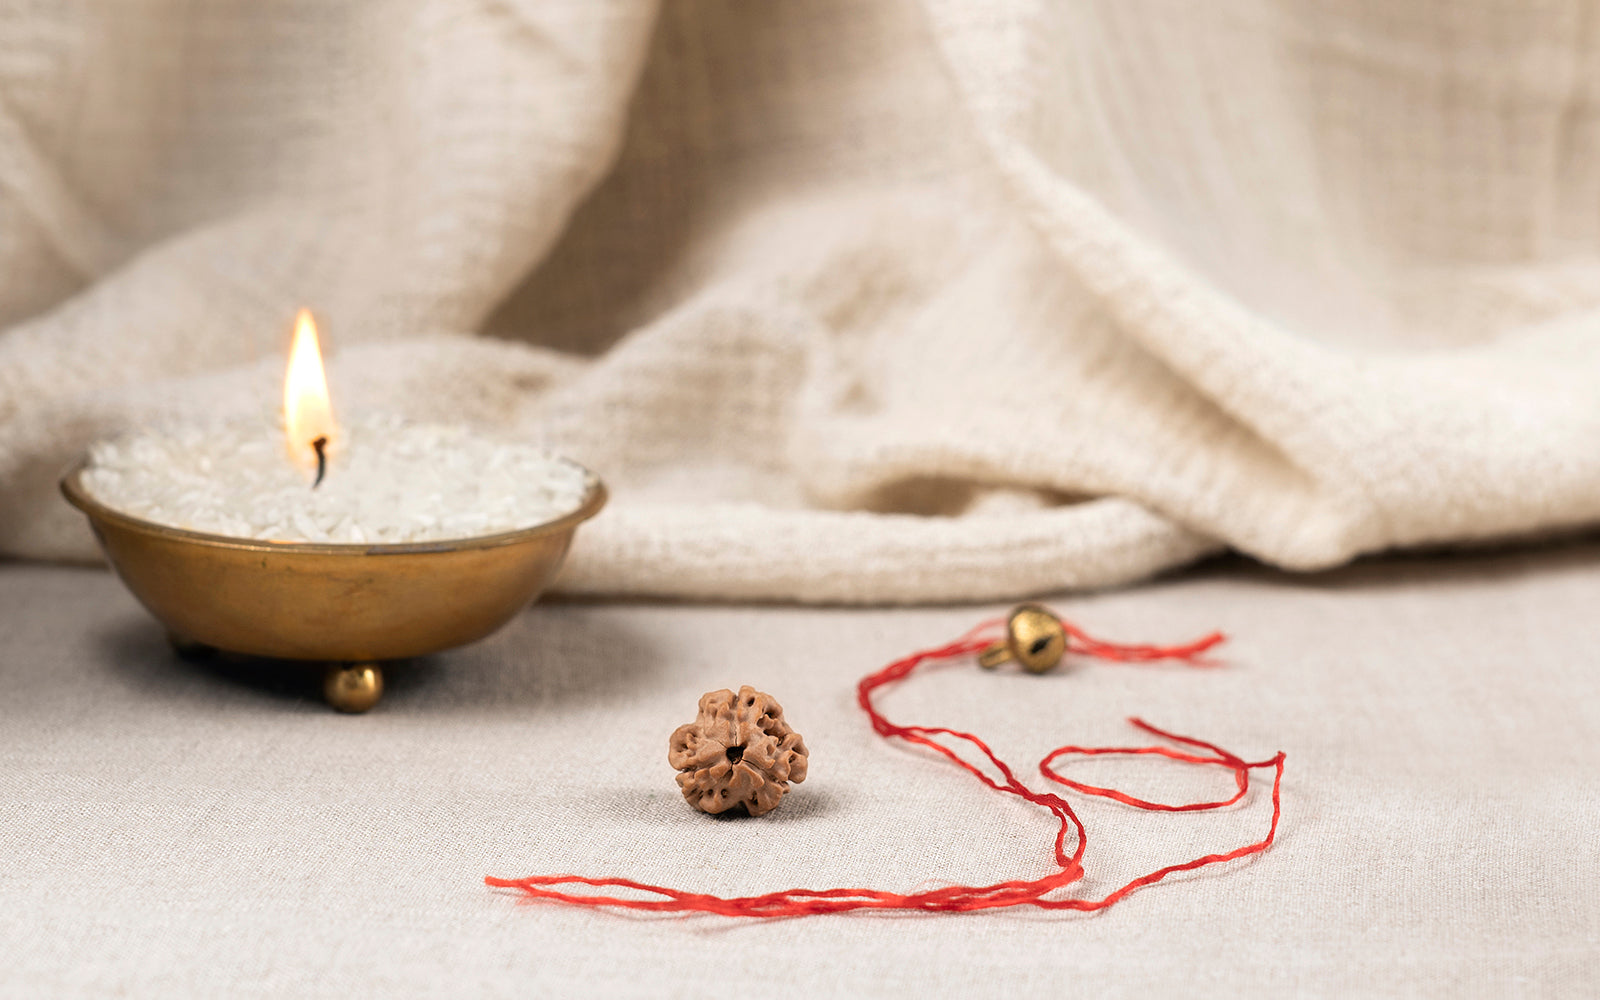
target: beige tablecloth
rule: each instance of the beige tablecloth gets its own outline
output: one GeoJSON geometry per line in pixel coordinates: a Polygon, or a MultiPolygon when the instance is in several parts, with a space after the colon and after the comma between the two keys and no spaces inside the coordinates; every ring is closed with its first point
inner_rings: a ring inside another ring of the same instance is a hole
{"type": "MultiPolygon", "coordinates": [[[[1288,751],[1281,842],[1264,857],[1150,888],[1092,919],[1020,910],[976,916],[856,915],[770,922],[622,915],[526,904],[481,884],[484,874],[613,873],[727,894],[835,884],[890,888],[1035,875],[1047,870],[1048,815],[990,792],[945,764],[875,738],[852,700],[855,679],[897,656],[950,638],[995,609],[860,610],[562,603],[538,605],[485,643],[393,670],[387,699],[367,717],[335,716],[296,686],[176,661],[155,626],[107,572],[0,564],[0,994],[15,996],[707,996],[1591,995],[1600,976],[1600,677],[1593,660],[1600,643],[1600,544],[1563,549],[1365,564],[1302,580],[1228,563],[1132,592],[1068,599],[1059,607],[1109,637],[1172,641],[1221,626],[1233,636],[1221,671],[1081,664],[1045,678],[956,668],[934,671],[885,697],[894,717],[974,729],[1022,771],[1055,744],[1143,742],[1121,720],[1132,713],[1252,756],[1288,751]],[[704,690],[742,682],[776,693],[812,748],[812,777],[766,820],[718,821],[689,810],[665,762],[666,740],[704,690]]],[[[1228,813],[1171,817],[1093,806],[1087,894],[1149,867],[1258,838],[1268,819],[1261,794],[1228,813]]],[[[1177,799],[1227,791],[1227,776],[1128,766],[1078,772],[1177,799]]]]}

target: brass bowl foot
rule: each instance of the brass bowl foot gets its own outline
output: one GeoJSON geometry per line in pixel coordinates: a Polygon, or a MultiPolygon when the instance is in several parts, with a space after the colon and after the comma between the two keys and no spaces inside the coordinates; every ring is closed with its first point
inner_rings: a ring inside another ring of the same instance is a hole
{"type": "Polygon", "coordinates": [[[332,664],[327,668],[324,678],[324,696],[328,704],[336,710],[347,713],[363,713],[372,708],[381,697],[383,690],[383,678],[380,665],[370,662],[332,664]]]}

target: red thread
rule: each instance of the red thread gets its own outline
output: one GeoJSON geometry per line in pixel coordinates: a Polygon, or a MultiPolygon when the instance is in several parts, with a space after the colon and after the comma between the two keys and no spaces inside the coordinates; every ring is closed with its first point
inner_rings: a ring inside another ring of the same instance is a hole
{"type": "MultiPolygon", "coordinates": [[[[1263,839],[1223,853],[1215,853],[1141,875],[1100,899],[1045,898],[1083,878],[1082,860],[1088,847],[1087,830],[1067,800],[1056,794],[1030,790],[979,736],[949,728],[894,724],[876,709],[872,696],[880,689],[907,679],[921,664],[977,653],[995,641],[991,631],[1005,619],[984,622],[949,645],[912,654],[865,677],[858,683],[858,701],[878,735],[921,746],[940,754],[996,792],[1013,795],[1046,809],[1060,821],[1053,845],[1057,871],[1037,879],[1004,881],[984,886],[951,886],[908,894],[861,888],[793,889],[763,895],[725,898],[613,877],[595,878],[572,875],[533,876],[519,879],[484,878],[490,887],[517,889],[530,898],[593,908],[604,907],[663,912],[695,912],[747,917],[783,917],[872,909],[964,912],[1021,905],[1088,912],[1106,909],[1135,891],[1172,875],[1261,853],[1273,844],[1281,815],[1280,795],[1285,756],[1282,751],[1263,761],[1249,762],[1211,743],[1165,731],[1134,717],[1133,726],[1173,743],[1210,752],[1204,755],[1161,745],[1141,747],[1057,747],[1038,764],[1044,778],[1083,794],[1107,798],[1138,809],[1179,812],[1219,809],[1240,801],[1249,791],[1252,770],[1273,767],[1271,824],[1263,839]],[[1072,755],[1157,755],[1191,765],[1224,767],[1232,773],[1238,791],[1226,800],[1173,804],[1149,802],[1111,788],[1088,785],[1064,777],[1051,766],[1059,758],[1072,755]],[[996,780],[936,738],[947,737],[977,751],[1001,777],[996,780]],[[643,892],[647,898],[567,892],[555,887],[572,885],[643,892]],[[1075,836],[1070,852],[1066,846],[1069,833],[1075,836]]],[[[1174,658],[1194,666],[1206,665],[1196,657],[1225,639],[1219,632],[1180,646],[1122,645],[1097,640],[1066,622],[1070,652],[1128,663],[1174,658]]]]}

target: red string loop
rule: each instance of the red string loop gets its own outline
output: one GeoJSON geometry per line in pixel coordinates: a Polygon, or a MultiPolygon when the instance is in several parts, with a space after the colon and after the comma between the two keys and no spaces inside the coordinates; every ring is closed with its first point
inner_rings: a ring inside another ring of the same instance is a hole
{"type": "Polygon", "coordinates": [[[1214,745],[1161,730],[1137,718],[1129,718],[1130,724],[1167,740],[1212,750],[1212,756],[1203,756],[1163,746],[1129,747],[1092,747],[1066,746],[1058,747],[1040,761],[1039,770],[1048,779],[1087,795],[1102,797],[1144,810],[1179,812],[1218,809],[1233,805],[1243,799],[1249,788],[1249,773],[1251,769],[1272,766],[1273,760],[1249,763],[1214,745]],[[1177,804],[1164,804],[1141,799],[1115,789],[1090,785],[1066,778],[1051,766],[1057,759],[1069,755],[1093,756],[1116,755],[1156,755],[1186,764],[1225,767],[1232,773],[1236,786],[1235,795],[1223,800],[1177,804]]]}
{"type": "MultiPolygon", "coordinates": [[[[1106,798],[1143,810],[1178,812],[1218,809],[1240,802],[1250,791],[1252,770],[1273,767],[1271,823],[1264,838],[1227,852],[1210,854],[1135,878],[1101,899],[1047,898],[1082,878],[1088,831],[1067,800],[1054,793],[1031,790],[977,735],[942,727],[896,724],[879,712],[872,699],[880,689],[907,679],[922,664],[978,653],[994,641],[993,629],[1005,619],[984,622],[950,644],[904,657],[863,678],[857,686],[858,702],[878,735],[929,749],[969,773],[988,788],[1037,804],[1059,820],[1053,846],[1057,871],[1035,879],[1006,881],[984,886],[955,885],[906,894],[861,888],[793,889],[763,895],[727,898],[689,892],[616,877],[594,878],[572,875],[533,876],[519,879],[485,878],[487,886],[518,890],[529,898],[591,908],[605,907],[656,912],[695,912],[745,917],[783,917],[875,909],[963,912],[1023,905],[1090,912],[1108,908],[1135,891],[1172,875],[1261,853],[1273,844],[1281,816],[1281,789],[1285,755],[1281,752],[1266,760],[1251,763],[1209,742],[1163,730],[1134,717],[1130,724],[1164,740],[1208,753],[1202,754],[1160,745],[1141,747],[1058,747],[1038,763],[1040,773],[1048,780],[1087,795],[1106,798]],[[1192,765],[1225,767],[1234,776],[1237,792],[1226,800],[1176,804],[1150,802],[1112,788],[1089,785],[1066,778],[1052,766],[1056,760],[1071,755],[1154,755],[1192,765]],[[967,760],[942,738],[975,752],[999,775],[998,779],[967,760]],[[564,886],[584,886],[601,890],[623,889],[640,894],[625,897],[563,890],[564,886]]],[[[1179,646],[1125,645],[1101,641],[1064,622],[1071,652],[1119,662],[1180,661],[1192,666],[1206,666],[1199,656],[1225,639],[1219,632],[1179,646]]]]}
{"type": "Polygon", "coordinates": [[[1200,659],[1200,655],[1227,640],[1222,632],[1214,632],[1189,643],[1175,646],[1162,646],[1143,644],[1115,644],[1095,638],[1071,623],[1062,620],[1062,628],[1069,638],[1069,651],[1110,661],[1127,662],[1146,662],[1162,660],[1182,660],[1193,666],[1206,666],[1210,664],[1200,659]]]}

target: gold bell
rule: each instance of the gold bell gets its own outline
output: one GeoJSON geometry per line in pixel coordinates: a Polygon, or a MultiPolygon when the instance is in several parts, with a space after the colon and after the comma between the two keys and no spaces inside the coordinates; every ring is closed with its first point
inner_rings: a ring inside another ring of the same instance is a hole
{"type": "Polygon", "coordinates": [[[994,643],[980,652],[977,662],[985,669],[994,669],[1008,660],[1016,660],[1027,672],[1044,673],[1059,664],[1066,650],[1066,634],[1061,620],[1042,606],[1030,603],[1017,606],[1010,614],[1007,624],[1007,639],[994,643]]]}

